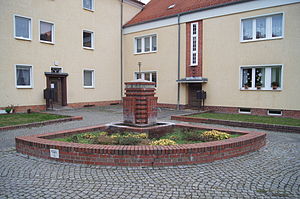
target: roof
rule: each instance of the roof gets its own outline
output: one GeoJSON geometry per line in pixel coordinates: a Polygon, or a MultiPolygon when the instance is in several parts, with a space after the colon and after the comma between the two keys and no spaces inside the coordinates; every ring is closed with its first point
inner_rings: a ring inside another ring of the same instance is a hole
{"type": "Polygon", "coordinates": [[[125,26],[129,26],[147,22],[155,20],[169,17],[182,13],[196,10],[201,9],[210,8],[214,7],[228,4],[241,2],[245,2],[247,0],[152,0],[143,8],[144,9],[140,12],[126,24],[125,25],[125,26]]]}
{"type": "Polygon", "coordinates": [[[187,78],[183,78],[179,80],[176,81],[179,83],[204,83],[208,81],[208,80],[207,78],[199,77],[185,77],[187,78]]]}

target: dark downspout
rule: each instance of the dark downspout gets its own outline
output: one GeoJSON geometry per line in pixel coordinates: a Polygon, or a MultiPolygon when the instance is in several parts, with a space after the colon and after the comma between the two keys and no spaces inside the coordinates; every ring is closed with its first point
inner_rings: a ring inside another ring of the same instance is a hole
{"type": "Polygon", "coordinates": [[[121,89],[120,94],[121,100],[122,102],[123,92],[123,0],[121,0],[121,15],[120,30],[120,37],[121,35],[120,42],[120,48],[121,46],[120,55],[120,60],[121,58],[120,62],[121,76],[121,89]]]}
{"type": "MultiPolygon", "coordinates": [[[[180,29],[180,14],[177,15],[178,19],[178,24],[177,22],[178,26],[178,56],[177,54],[178,58],[178,71],[177,80],[181,79],[180,78],[180,38],[181,34],[180,29]]],[[[176,83],[178,84],[177,93],[177,108],[179,111],[180,107],[180,83],[176,83]]]]}

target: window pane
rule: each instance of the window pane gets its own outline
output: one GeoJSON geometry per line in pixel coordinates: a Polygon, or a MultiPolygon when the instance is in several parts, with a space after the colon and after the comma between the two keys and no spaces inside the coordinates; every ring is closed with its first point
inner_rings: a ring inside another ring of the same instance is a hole
{"type": "Polygon", "coordinates": [[[144,38],[145,44],[145,52],[149,52],[150,50],[150,37],[146,37],[144,38]]]}
{"type": "Polygon", "coordinates": [[[141,38],[137,38],[139,39],[136,39],[136,43],[137,45],[136,50],[137,48],[137,53],[138,53],[142,52],[142,45],[141,38]]]}
{"type": "Polygon", "coordinates": [[[93,8],[93,0],[83,0],[83,7],[87,9],[92,10],[93,8]]]}
{"type": "Polygon", "coordinates": [[[157,43],[156,36],[152,36],[152,51],[156,51],[157,49],[157,43]]]}
{"type": "Polygon", "coordinates": [[[31,67],[29,66],[16,66],[17,76],[17,86],[30,86],[31,82],[30,84],[30,73],[31,67]]]}
{"type": "Polygon", "coordinates": [[[135,79],[141,79],[141,74],[137,72],[136,74],[135,72],[135,79]]]}
{"type": "Polygon", "coordinates": [[[278,37],[282,36],[282,14],[278,15],[276,15],[272,16],[272,37],[278,37]]]}
{"type": "Polygon", "coordinates": [[[150,81],[150,73],[145,73],[145,80],[150,81]]]}
{"type": "Polygon", "coordinates": [[[52,42],[52,34],[53,34],[52,32],[53,24],[44,22],[40,22],[40,40],[45,41],[52,42]]]}
{"type": "Polygon", "coordinates": [[[30,38],[30,19],[22,17],[16,16],[15,19],[15,31],[16,37],[30,38]]]}
{"type": "Polygon", "coordinates": [[[281,67],[275,67],[271,69],[271,87],[272,85],[272,84],[276,84],[276,82],[279,88],[281,85],[281,67]]]}
{"type": "Polygon", "coordinates": [[[242,85],[243,87],[247,86],[248,87],[252,87],[252,69],[243,69],[243,78],[242,82],[243,80],[243,85],[242,85]]]}
{"type": "Polygon", "coordinates": [[[253,20],[251,19],[247,19],[249,20],[243,20],[243,40],[252,40],[253,38],[253,20]]]}
{"type": "Polygon", "coordinates": [[[195,24],[193,24],[193,28],[192,33],[193,35],[197,34],[197,25],[195,24]]]}
{"type": "Polygon", "coordinates": [[[92,48],[92,33],[88,32],[83,32],[83,46],[86,47],[92,48]]]}
{"type": "Polygon", "coordinates": [[[157,85],[157,79],[156,72],[153,72],[152,75],[152,82],[155,82],[155,88],[157,85]]]}
{"type": "Polygon", "coordinates": [[[258,87],[258,86],[263,87],[265,86],[265,69],[263,68],[256,68],[255,71],[255,86],[258,87]]]}
{"type": "Polygon", "coordinates": [[[266,38],[266,18],[264,17],[260,17],[262,18],[257,18],[256,21],[256,37],[257,39],[262,38],[266,38]]]}
{"type": "Polygon", "coordinates": [[[93,86],[92,81],[92,79],[93,71],[84,71],[84,86],[93,86]]]}
{"type": "Polygon", "coordinates": [[[197,50],[197,39],[198,38],[194,37],[192,39],[193,42],[192,43],[193,47],[192,45],[192,50],[195,51],[197,50]]]}
{"type": "Polygon", "coordinates": [[[197,55],[198,54],[194,53],[192,55],[192,64],[196,64],[197,60],[197,55]]]}

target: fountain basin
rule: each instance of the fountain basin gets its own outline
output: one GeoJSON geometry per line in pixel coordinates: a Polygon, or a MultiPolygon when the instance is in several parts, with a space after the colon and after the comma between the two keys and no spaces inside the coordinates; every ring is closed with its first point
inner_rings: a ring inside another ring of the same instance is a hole
{"type": "MultiPolygon", "coordinates": [[[[250,132],[234,130],[230,129],[214,128],[216,130],[232,133],[243,134],[242,136],[225,140],[193,144],[187,144],[167,146],[152,146],[148,145],[142,146],[103,145],[73,143],[50,140],[49,139],[68,136],[85,132],[98,131],[109,131],[111,130],[128,131],[138,127],[125,126],[123,125],[110,124],[56,132],[36,135],[16,137],[16,149],[18,152],[32,156],[64,162],[98,165],[113,166],[169,166],[204,163],[211,162],[216,160],[225,159],[238,156],[258,150],[266,144],[266,134],[261,132],[250,132]]],[[[166,124],[151,126],[137,132],[146,132],[155,134],[159,134],[174,128],[186,128],[195,130],[199,129],[203,130],[212,130],[206,126],[183,124],[178,124],[166,123],[166,124]]]]}

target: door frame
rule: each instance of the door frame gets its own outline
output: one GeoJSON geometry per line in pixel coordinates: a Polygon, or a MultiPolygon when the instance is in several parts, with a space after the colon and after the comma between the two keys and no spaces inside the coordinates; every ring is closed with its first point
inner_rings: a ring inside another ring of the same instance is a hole
{"type": "MultiPolygon", "coordinates": [[[[60,78],[61,80],[61,92],[62,102],[62,106],[67,106],[67,78],[68,74],[66,73],[57,73],[45,72],[46,80],[46,85],[47,89],[50,89],[51,87],[50,78],[60,78]]],[[[46,108],[49,108],[50,106],[49,100],[46,100],[46,108]]]]}

